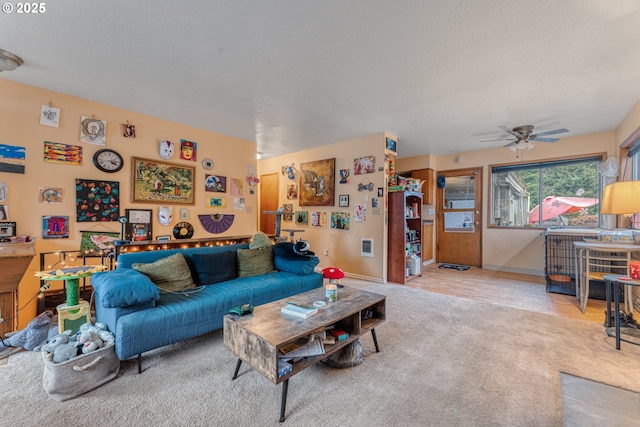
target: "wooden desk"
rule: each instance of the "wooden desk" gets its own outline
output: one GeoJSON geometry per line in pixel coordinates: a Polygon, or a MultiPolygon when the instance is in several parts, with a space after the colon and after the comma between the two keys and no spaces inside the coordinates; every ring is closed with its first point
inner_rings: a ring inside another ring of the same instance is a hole
{"type": "MultiPolygon", "coordinates": [[[[585,242],[575,241],[574,246],[576,263],[576,296],[580,301],[581,312],[584,314],[588,298],[589,290],[589,280],[595,280],[604,281],[604,276],[607,274],[629,275],[629,267],[632,253],[640,250],[640,245],[621,243],[589,242],[585,242]],[[592,267],[603,271],[591,270],[592,267]]],[[[630,287],[625,294],[625,308],[628,312],[632,307],[632,293],[630,287]]]]}

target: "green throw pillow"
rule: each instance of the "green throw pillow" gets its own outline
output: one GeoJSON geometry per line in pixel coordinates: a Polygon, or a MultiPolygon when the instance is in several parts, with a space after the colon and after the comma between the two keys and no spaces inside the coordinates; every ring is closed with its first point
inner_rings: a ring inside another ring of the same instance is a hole
{"type": "Polygon", "coordinates": [[[237,249],[238,273],[238,277],[247,277],[271,273],[276,271],[274,267],[273,255],[273,251],[271,247],[263,249],[237,249]]]}
{"type": "Polygon", "coordinates": [[[274,245],[272,241],[264,232],[257,232],[253,237],[249,245],[249,249],[258,249],[269,248],[274,245]]]}
{"type": "Polygon", "coordinates": [[[190,269],[184,257],[180,252],[158,260],[152,263],[134,263],[131,268],[148,276],[156,285],[160,289],[160,293],[165,293],[180,292],[188,288],[194,287],[190,269]]]}

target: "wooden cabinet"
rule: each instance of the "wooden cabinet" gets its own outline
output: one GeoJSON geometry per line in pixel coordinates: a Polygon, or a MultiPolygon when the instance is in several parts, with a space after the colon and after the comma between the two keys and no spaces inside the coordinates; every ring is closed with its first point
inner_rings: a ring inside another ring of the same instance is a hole
{"type": "Polygon", "coordinates": [[[421,275],[422,257],[422,193],[412,192],[388,192],[388,256],[387,277],[388,281],[403,284],[412,279],[421,275]]]}
{"type": "Polygon", "coordinates": [[[419,169],[411,171],[411,177],[414,178],[419,179],[423,181],[421,190],[423,194],[423,204],[430,205],[434,203],[433,197],[434,189],[433,191],[434,181],[434,169],[419,169]]]}

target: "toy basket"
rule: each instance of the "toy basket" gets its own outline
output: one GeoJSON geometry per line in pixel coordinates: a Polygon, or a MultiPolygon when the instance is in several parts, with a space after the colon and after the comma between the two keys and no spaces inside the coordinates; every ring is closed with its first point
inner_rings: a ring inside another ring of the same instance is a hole
{"type": "Polygon", "coordinates": [[[43,386],[49,397],[57,401],[69,400],[96,388],[112,379],[119,373],[120,362],[115,353],[115,345],[111,344],[96,351],[78,356],[70,360],[56,364],[52,360],[53,354],[42,352],[44,361],[43,386]]]}

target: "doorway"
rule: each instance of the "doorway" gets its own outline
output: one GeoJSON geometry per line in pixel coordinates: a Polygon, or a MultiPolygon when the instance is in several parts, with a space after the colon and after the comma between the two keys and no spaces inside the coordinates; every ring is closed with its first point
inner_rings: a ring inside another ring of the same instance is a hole
{"type": "Polygon", "coordinates": [[[276,173],[260,175],[260,203],[259,205],[260,231],[268,235],[275,235],[275,225],[276,217],[272,214],[264,214],[264,211],[277,211],[279,202],[278,181],[278,174],[276,173]]]}
{"type": "Polygon", "coordinates": [[[438,172],[436,199],[437,231],[436,236],[436,262],[482,267],[482,167],[438,172]]]}

